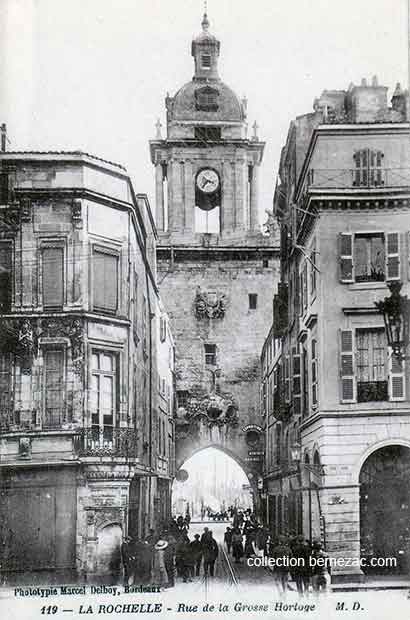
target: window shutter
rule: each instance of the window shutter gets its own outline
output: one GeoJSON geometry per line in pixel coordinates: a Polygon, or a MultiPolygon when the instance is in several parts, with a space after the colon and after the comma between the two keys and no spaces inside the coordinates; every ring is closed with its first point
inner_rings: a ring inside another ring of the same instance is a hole
{"type": "Polygon", "coordinates": [[[288,354],[285,358],[285,399],[288,403],[290,400],[290,363],[289,356],[288,354]]]}
{"type": "Polygon", "coordinates": [[[0,245],[0,313],[5,313],[10,312],[11,308],[12,286],[12,245],[8,242],[2,243],[0,245]]]}
{"type": "Polygon", "coordinates": [[[298,416],[301,412],[301,364],[300,353],[299,355],[298,350],[295,346],[292,350],[292,388],[293,398],[294,414],[298,416]]]}
{"type": "Polygon", "coordinates": [[[93,258],[93,303],[94,307],[113,312],[117,311],[118,303],[118,256],[113,254],[98,251],[94,251],[93,258]]]}
{"type": "Polygon", "coordinates": [[[395,233],[387,233],[386,238],[386,280],[400,280],[400,236],[397,232],[395,233]]]}
{"type": "Polygon", "coordinates": [[[341,402],[346,403],[351,403],[356,402],[355,370],[354,365],[354,336],[352,330],[341,330],[341,360],[340,364],[341,384],[341,402]]]}
{"type": "Polygon", "coordinates": [[[303,272],[303,306],[304,312],[307,308],[308,302],[308,290],[307,281],[308,277],[307,262],[304,263],[303,272]]]}
{"type": "Polygon", "coordinates": [[[405,375],[404,368],[405,362],[400,360],[395,355],[394,356],[390,348],[389,355],[389,368],[390,372],[389,377],[389,393],[391,401],[405,401],[405,375]]]}
{"type": "Polygon", "coordinates": [[[43,307],[61,307],[63,304],[63,248],[50,247],[48,248],[43,248],[42,255],[42,277],[43,307]]]}
{"type": "Polygon", "coordinates": [[[341,233],[339,237],[340,249],[340,281],[344,283],[352,282],[354,281],[353,258],[353,237],[352,233],[341,233]]]}

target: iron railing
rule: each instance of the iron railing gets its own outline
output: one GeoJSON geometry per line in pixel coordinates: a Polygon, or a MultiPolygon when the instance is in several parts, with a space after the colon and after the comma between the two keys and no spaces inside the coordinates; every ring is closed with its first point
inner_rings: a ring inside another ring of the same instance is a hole
{"type": "Polygon", "coordinates": [[[388,401],[388,381],[383,381],[363,382],[357,381],[357,401],[360,402],[383,401],[388,401]]]}
{"type": "Polygon", "coordinates": [[[138,455],[138,439],[136,429],[124,428],[114,428],[102,429],[86,428],[77,432],[74,438],[74,449],[78,456],[91,457],[108,456],[115,457],[136,458],[138,455]]]}
{"type": "Polygon", "coordinates": [[[308,173],[307,178],[307,188],[312,189],[330,188],[335,189],[372,189],[377,190],[385,188],[406,187],[410,187],[410,168],[371,168],[323,169],[311,168],[308,173]]]}

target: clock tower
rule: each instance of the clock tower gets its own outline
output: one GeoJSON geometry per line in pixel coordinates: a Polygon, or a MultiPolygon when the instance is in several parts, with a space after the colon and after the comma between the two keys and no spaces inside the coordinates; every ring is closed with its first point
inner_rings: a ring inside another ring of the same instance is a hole
{"type": "Polygon", "coordinates": [[[279,250],[277,240],[261,231],[258,213],[258,177],[265,144],[258,139],[255,123],[252,137],[248,137],[246,105],[220,78],[218,68],[220,42],[210,31],[210,24],[206,13],[202,21],[202,32],[192,40],[191,51],[194,61],[194,76],[172,96],[166,96],[166,137],[161,137],[161,127],[158,121],[156,139],[150,142],[151,158],[155,167],[156,189],[156,221],[159,239],[157,249],[158,278],[162,298],[170,317],[175,342],[178,406],[176,425],[177,464],[179,465],[195,451],[207,445],[219,446],[234,456],[255,479],[262,463],[263,436],[259,411],[259,362],[262,346],[272,321],[272,300],[277,279],[279,250]],[[249,460],[252,449],[255,454],[253,460],[249,460]]]}

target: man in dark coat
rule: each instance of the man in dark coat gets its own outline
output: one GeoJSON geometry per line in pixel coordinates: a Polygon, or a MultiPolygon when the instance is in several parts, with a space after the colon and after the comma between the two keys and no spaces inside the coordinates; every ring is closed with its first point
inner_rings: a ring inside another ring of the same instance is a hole
{"type": "Polygon", "coordinates": [[[201,543],[199,534],[195,534],[194,539],[190,544],[190,551],[194,562],[195,572],[195,576],[200,576],[200,568],[202,560],[203,554],[203,547],[201,543]]]}
{"type": "Polygon", "coordinates": [[[298,536],[292,547],[292,554],[294,559],[297,560],[297,565],[292,568],[291,573],[297,587],[298,593],[301,595],[308,592],[310,579],[310,549],[303,536],[298,536]]]}
{"type": "Polygon", "coordinates": [[[215,564],[219,552],[218,545],[214,538],[213,539],[212,531],[209,531],[209,535],[206,539],[203,544],[204,570],[204,575],[213,577],[215,564]]]}
{"type": "Polygon", "coordinates": [[[224,541],[226,545],[228,553],[229,554],[231,553],[232,545],[232,529],[229,527],[227,527],[224,536],[224,541]]]}

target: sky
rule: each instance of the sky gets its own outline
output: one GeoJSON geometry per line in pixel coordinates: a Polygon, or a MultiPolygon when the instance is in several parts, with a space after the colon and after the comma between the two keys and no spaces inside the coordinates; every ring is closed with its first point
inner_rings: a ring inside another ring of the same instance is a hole
{"type": "MultiPolygon", "coordinates": [[[[167,92],[172,95],[193,76],[193,60],[190,53],[191,38],[200,32],[204,4],[201,0],[0,0],[0,122],[8,123],[9,150],[82,150],[125,165],[131,175],[136,192],[147,193],[153,209],[154,193],[154,176],[149,154],[148,141],[154,138],[157,117],[165,127],[164,99],[167,92]]],[[[271,208],[280,154],[291,119],[311,111],[313,100],[325,89],[346,89],[351,81],[356,84],[377,74],[380,83],[389,87],[389,99],[398,80],[407,87],[407,0],[254,0],[207,0],[211,31],[221,40],[220,76],[240,97],[247,96],[249,127],[257,120],[260,139],[267,142],[261,172],[260,217],[264,220],[264,210],[271,208]]]]}

